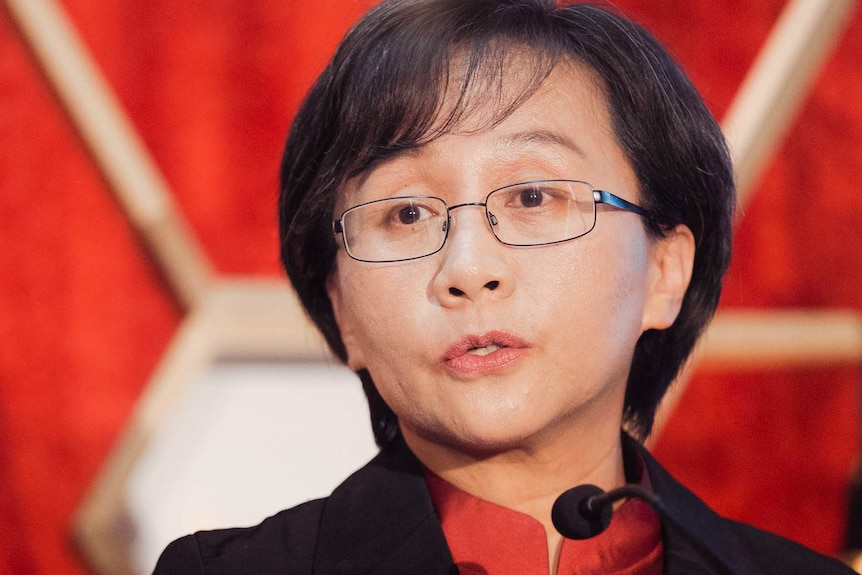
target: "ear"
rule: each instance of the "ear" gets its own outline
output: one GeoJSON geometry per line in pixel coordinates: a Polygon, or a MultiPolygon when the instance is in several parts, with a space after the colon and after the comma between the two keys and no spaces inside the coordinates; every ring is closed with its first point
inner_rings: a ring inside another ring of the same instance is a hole
{"type": "Polygon", "coordinates": [[[351,311],[349,302],[344,296],[341,279],[337,268],[328,277],[325,284],[326,292],[330,300],[343,344],[347,354],[347,365],[354,371],[367,368],[360,343],[361,339],[357,335],[358,320],[351,311]]]}
{"type": "Polygon", "coordinates": [[[648,281],[648,291],[642,319],[642,330],[655,329],[665,329],[671,326],[678,315],[691,278],[695,254],[695,240],[692,232],[687,226],[680,224],[661,238],[655,239],[651,248],[650,274],[648,281]]]}

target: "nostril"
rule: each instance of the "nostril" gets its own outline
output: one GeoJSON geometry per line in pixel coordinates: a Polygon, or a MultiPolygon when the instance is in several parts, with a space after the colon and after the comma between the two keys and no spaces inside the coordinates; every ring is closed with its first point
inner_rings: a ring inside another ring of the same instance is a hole
{"type": "Polygon", "coordinates": [[[463,291],[459,289],[454,287],[450,287],[448,291],[451,295],[455,296],[459,296],[459,297],[464,295],[463,291]]]}
{"type": "Polygon", "coordinates": [[[484,287],[485,287],[491,291],[495,290],[499,285],[499,281],[495,280],[493,281],[486,283],[484,287]]]}

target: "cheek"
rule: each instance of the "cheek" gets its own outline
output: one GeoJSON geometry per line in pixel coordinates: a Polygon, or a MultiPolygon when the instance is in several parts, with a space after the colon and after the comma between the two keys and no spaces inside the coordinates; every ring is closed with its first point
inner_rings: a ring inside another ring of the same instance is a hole
{"type": "Polygon", "coordinates": [[[646,287],[648,280],[648,255],[645,242],[629,241],[615,246],[614,253],[610,256],[616,264],[611,267],[614,273],[609,276],[608,295],[619,305],[636,311],[641,309],[645,300],[646,287]]]}
{"type": "Polygon", "coordinates": [[[628,238],[612,238],[575,243],[566,246],[566,250],[534,274],[541,278],[548,278],[544,291],[557,303],[548,310],[550,317],[536,318],[536,322],[545,321],[557,323],[559,330],[568,330],[572,338],[577,338],[579,347],[588,349],[593,353],[607,353],[607,346],[632,346],[639,336],[644,303],[647,272],[647,257],[642,243],[628,238]]]}
{"type": "Polygon", "coordinates": [[[343,299],[342,329],[348,328],[353,335],[354,343],[362,352],[369,369],[374,373],[375,367],[391,365],[394,360],[405,355],[405,351],[416,344],[422,334],[419,328],[428,322],[422,316],[427,307],[422,305],[421,299],[427,291],[420,281],[422,275],[415,265],[411,270],[403,266],[390,268],[376,267],[364,267],[344,275],[341,287],[343,299]]]}
{"type": "Polygon", "coordinates": [[[635,346],[643,331],[643,319],[646,302],[646,296],[648,280],[648,259],[642,243],[632,242],[627,245],[621,245],[614,255],[617,265],[611,266],[614,272],[608,279],[605,296],[608,300],[606,338],[608,353],[616,353],[625,366],[625,371],[628,372],[635,346]]]}
{"type": "Polygon", "coordinates": [[[355,286],[347,285],[346,290],[345,320],[349,323],[358,345],[364,349],[370,351],[383,345],[385,340],[391,339],[394,326],[387,319],[403,307],[399,303],[378,290],[363,290],[355,286]]]}
{"type": "Polygon", "coordinates": [[[422,315],[428,306],[418,300],[426,291],[415,281],[400,274],[383,274],[375,273],[359,274],[343,285],[348,294],[345,319],[352,326],[354,347],[362,361],[362,366],[368,370],[385,402],[395,411],[401,421],[418,421],[428,417],[422,410],[428,403],[422,390],[418,369],[428,358],[422,355],[428,353],[432,322],[422,315]]]}

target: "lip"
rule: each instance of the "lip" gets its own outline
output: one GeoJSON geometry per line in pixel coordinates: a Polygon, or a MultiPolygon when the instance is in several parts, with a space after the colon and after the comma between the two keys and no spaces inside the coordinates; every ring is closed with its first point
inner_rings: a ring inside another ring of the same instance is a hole
{"type": "Polygon", "coordinates": [[[491,331],[480,334],[468,334],[449,347],[444,354],[444,363],[451,370],[462,376],[487,374],[505,369],[526,355],[529,351],[529,346],[520,338],[512,333],[501,331],[491,331]],[[481,356],[466,353],[471,349],[490,346],[497,345],[499,349],[487,355],[481,356]]]}

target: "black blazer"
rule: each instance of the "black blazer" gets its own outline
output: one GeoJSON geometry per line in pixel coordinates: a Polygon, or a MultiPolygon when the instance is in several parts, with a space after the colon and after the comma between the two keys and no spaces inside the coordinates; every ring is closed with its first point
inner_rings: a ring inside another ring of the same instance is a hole
{"type": "MultiPolygon", "coordinates": [[[[304,574],[327,575],[457,575],[456,570],[424,479],[422,466],[402,440],[392,445],[341,484],[328,498],[311,501],[277,514],[254,527],[200,532],[174,541],[164,550],[153,575],[295,575],[304,574]]],[[[641,453],[653,489],[681,524],[677,527],[663,522],[665,574],[811,575],[816,574],[853,575],[853,571],[836,560],[827,558],[797,544],[746,525],[721,518],[671,476],[648,452],[628,437],[625,441],[641,453]],[[695,544],[687,534],[695,534],[704,544],[695,544]]]]}

